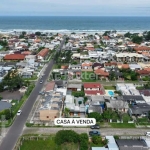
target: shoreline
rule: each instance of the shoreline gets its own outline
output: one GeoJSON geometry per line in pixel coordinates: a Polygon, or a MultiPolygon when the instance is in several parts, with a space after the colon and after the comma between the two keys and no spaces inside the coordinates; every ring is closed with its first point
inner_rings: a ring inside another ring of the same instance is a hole
{"type": "Polygon", "coordinates": [[[118,35],[119,34],[124,34],[128,32],[133,33],[143,33],[145,31],[149,31],[150,29],[148,30],[114,30],[110,29],[102,30],[75,30],[71,29],[73,30],[63,29],[54,30],[48,29],[50,30],[40,29],[0,29],[0,34],[8,34],[18,32],[16,33],[24,31],[30,33],[34,33],[38,31],[38,32],[47,33],[71,33],[73,32],[82,34],[80,33],[89,33],[93,34],[98,33],[102,34],[106,31],[116,31],[118,35]]]}

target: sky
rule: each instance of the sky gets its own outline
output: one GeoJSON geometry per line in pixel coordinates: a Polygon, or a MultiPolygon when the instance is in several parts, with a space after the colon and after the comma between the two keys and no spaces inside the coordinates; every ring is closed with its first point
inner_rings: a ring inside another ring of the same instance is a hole
{"type": "Polygon", "coordinates": [[[0,16],[150,16],[150,0],[0,0],[0,16]]]}

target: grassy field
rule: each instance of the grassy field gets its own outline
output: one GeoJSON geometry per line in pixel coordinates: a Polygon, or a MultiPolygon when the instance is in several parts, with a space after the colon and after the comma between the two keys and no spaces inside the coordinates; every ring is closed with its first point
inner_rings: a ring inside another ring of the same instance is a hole
{"type": "Polygon", "coordinates": [[[54,141],[54,136],[53,138],[51,137],[45,140],[41,139],[37,140],[26,140],[23,142],[21,147],[20,150],[78,150],[78,144],[70,143],[66,143],[62,145],[56,145],[56,143],[54,141]]]}
{"type": "Polygon", "coordinates": [[[111,127],[114,128],[135,128],[135,124],[133,123],[110,123],[111,127]]]}
{"type": "Polygon", "coordinates": [[[87,71],[83,72],[82,71],[81,79],[82,77],[82,82],[96,82],[95,75],[93,71],[85,72],[87,71]]]}
{"type": "Polygon", "coordinates": [[[104,89],[107,90],[116,90],[115,86],[104,86],[104,89]]]}

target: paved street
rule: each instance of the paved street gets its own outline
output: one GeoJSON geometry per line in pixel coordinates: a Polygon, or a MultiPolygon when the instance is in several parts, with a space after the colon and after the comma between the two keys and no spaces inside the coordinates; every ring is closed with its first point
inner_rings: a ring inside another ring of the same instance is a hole
{"type": "MultiPolygon", "coordinates": [[[[122,136],[131,135],[135,136],[137,135],[141,135],[139,136],[145,135],[145,133],[150,129],[137,129],[139,128],[131,129],[121,129],[115,128],[117,129],[113,128],[101,128],[100,131],[101,135],[105,136],[106,135],[124,135],[122,136]]],[[[65,128],[25,128],[23,134],[54,134],[60,130],[70,130],[68,129],[76,131],[78,133],[87,133],[92,129],[88,128],[67,128],[63,127],[65,128]]]]}
{"type": "MultiPolygon", "coordinates": [[[[44,84],[47,80],[49,76],[49,74],[51,70],[54,63],[54,62],[52,59],[48,64],[47,68],[45,69],[44,74],[45,74],[43,78],[43,84],[41,84],[40,85],[39,80],[38,80],[36,85],[29,97],[22,109],[22,113],[21,116],[17,116],[13,124],[10,128],[5,137],[4,137],[2,142],[0,146],[0,150],[13,150],[14,147],[18,139],[22,134],[23,129],[25,126],[26,121],[38,96],[39,90],[40,92],[44,85],[44,84]]],[[[62,50],[61,49],[63,45],[64,41],[64,39],[58,49],[58,50],[62,50]]]]}

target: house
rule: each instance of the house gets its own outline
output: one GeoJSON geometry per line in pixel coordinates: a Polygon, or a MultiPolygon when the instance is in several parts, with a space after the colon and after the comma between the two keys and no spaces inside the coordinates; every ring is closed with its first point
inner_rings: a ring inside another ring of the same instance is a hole
{"type": "Polygon", "coordinates": [[[147,117],[150,110],[150,105],[149,105],[146,103],[136,103],[135,105],[131,105],[133,106],[129,108],[129,112],[130,116],[141,117],[147,117]]]}
{"type": "Polygon", "coordinates": [[[34,55],[26,55],[25,58],[26,62],[28,62],[30,64],[34,64],[36,60],[36,56],[34,55]]]}
{"type": "Polygon", "coordinates": [[[83,84],[85,95],[86,96],[99,95],[104,95],[105,93],[103,86],[99,83],[85,83],[83,84]]]}
{"type": "Polygon", "coordinates": [[[110,101],[106,101],[106,103],[105,103],[107,108],[109,108],[115,111],[119,111],[122,112],[127,113],[129,108],[128,103],[128,102],[121,100],[108,100],[110,101]]]}
{"type": "Polygon", "coordinates": [[[120,69],[129,69],[129,64],[119,64],[116,66],[120,69]]]}
{"type": "Polygon", "coordinates": [[[59,110],[51,110],[47,109],[49,110],[41,110],[39,111],[40,121],[54,121],[54,119],[59,117],[59,110]]]}
{"type": "Polygon", "coordinates": [[[143,62],[143,55],[135,53],[119,53],[114,56],[116,56],[116,60],[119,62],[143,62]]]}
{"type": "Polygon", "coordinates": [[[118,145],[117,145],[115,140],[113,136],[108,136],[104,137],[108,140],[108,142],[107,146],[109,150],[119,150],[118,145]]]}
{"type": "Polygon", "coordinates": [[[81,91],[82,87],[82,84],[76,83],[68,83],[67,89],[69,90],[76,91],[81,91]]]}
{"type": "Polygon", "coordinates": [[[75,53],[72,55],[72,59],[80,59],[80,53],[75,53]]]}
{"type": "Polygon", "coordinates": [[[81,69],[81,64],[76,64],[78,65],[69,65],[69,69],[75,70],[74,69],[76,70],[79,69],[77,70],[81,69]]]}
{"type": "Polygon", "coordinates": [[[81,67],[82,65],[82,69],[92,69],[92,67],[93,63],[91,62],[86,62],[82,63],[81,67]]]}
{"type": "Polygon", "coordinates": [[[116,142],[120,150],[148,150],[147,144],[146,144],[144,140],[136,139],[117,139],[116,142]]]}
{"type": "Polygon", "coordinates": [[[109,72],[109,76],[110,75],[114,74],[115,78],[118,79],[123,77],[123,73],[121,72],[120,71],[116,66],[115,68],[105,69],[109,72]]]}
{"type": "Polygon", "coordinates": [[[65,104],[65,108],[68,108],[70,111],[70,116],[85,116],[85,114],[86,110],[84,105],[83,104],[79,105],[75,98],[73,97],[75,96],[70,95],[66,95],[65,104]]]}
{"type": "Polygon", "coordinates": [[[129,64],[129,68],[132,70],[141,70],[142,69],[140,65],[136,64],[129,64]]]}
{"type": "Polygon", "coordinates": [[[140,78],[147,77],[145,76],[150,76],[150,71],[144,70],[145,69],[141,70],[138,70],[136,71],[139,75],[140,78]]]}
{"type": "Polygon", "coordinates": [[[42,61],[46,59],[48,55],[49,51],[49,49],[45,48],[46,49],[42,49],[37,55],[37,59],[40,61],[42,61]]]}
{"type": "Polygon", "coordinates": [[[104,67],[107,68],[113,68],[117,67],[117,63],[115,62],[106,62],[108,63],[104,63],[104,67]]]}
{"type": "Polygon", "coordinates": [[[134,49],[137,53],[142,52],[150,52],[150,47],[144,46],[140,46],[138,47],[134,47],[134,49]]]}
{"type": "Polygon", "coordinates": [[[3,101],[0,101],[0,111],[2,111],[6,109],[10,109],[12,105],[11,104],[11,103],[3,101]]]}
{"type": "Polygon", "coordinates": [[[25,55],[19,54],[7,54],[9,55],[5,55],[4,60],[7,61],[17,61],[24,60],[25,59],[25,55]]]}
{"type": "Polygon", "coordinates": [[[45,92],[49,92],[54,90],[55,87],[55,83],[56,82],[52,81],[48,83],[47,84],[45,88],[45,92]]]}
{"type": "Polygon", "coordinates": [[[109,72],[108,72],[103,68],[101,68],[94,71],[94,72],[98,77],[98,78],[102,79],[103,78],[107,79],[109,76],[109,72]]]}

